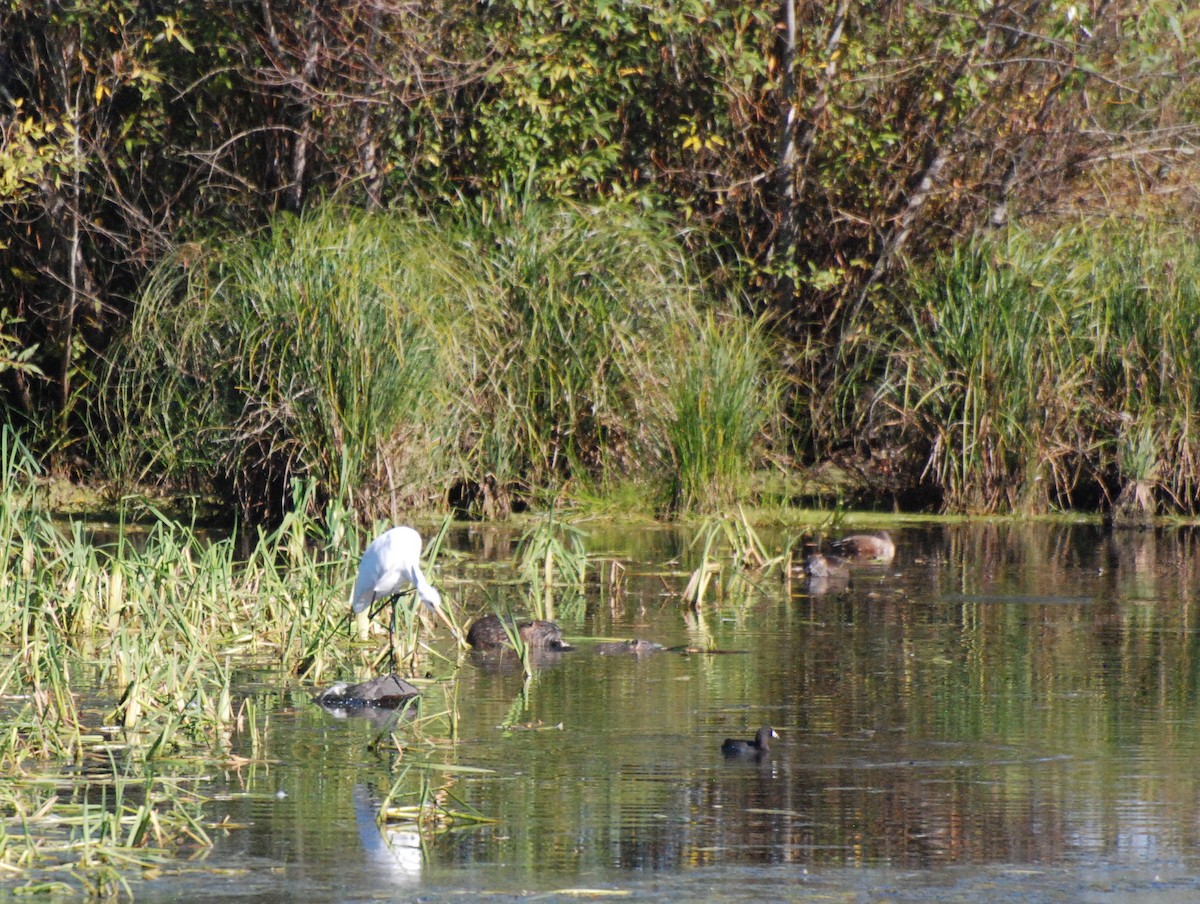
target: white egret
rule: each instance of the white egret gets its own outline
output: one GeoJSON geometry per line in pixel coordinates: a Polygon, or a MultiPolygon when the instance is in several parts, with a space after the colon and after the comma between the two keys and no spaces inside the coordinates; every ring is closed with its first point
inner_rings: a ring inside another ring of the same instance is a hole
{"type": "MultiPolygon", "coordinates": [[[[408,526],[399,526],[388,530],[370,543],[362,556],[350,602],[353,613],[358,614],[370,608],[376,601],[395,597],[411,585],[422,603],[445,622],[457,639],[458,635],[453,624],[441,607],[441,595],[426,579],[420,567],[422,541],[417,531],[408,526]]],[[[396,623],[396,599],[392,600],[391,637],[396,623]]]]}

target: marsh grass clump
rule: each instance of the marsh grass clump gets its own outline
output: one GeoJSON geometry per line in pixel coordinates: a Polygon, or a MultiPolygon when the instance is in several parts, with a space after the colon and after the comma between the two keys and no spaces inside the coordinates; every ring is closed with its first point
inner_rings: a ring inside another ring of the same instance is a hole
{"type": "Polygon", "coordinates": [[[854,410],[860,432],[916,452],[926,479],[940,491],[943,506],[949,510],[1043,512],[1054,506],[1069,506],[1081,495],[1124,508],[1131,499],[1143,513],[1163,502],[1191,515],[1200,509],[1200,449],[1195,441],[1200,390],[1200,351],[1194,339],[1200,329],[1200,251],[1189,233],[1150,222],[1137,225],[1124,221],[1042,232],[1017,229],[1003,238],[980,238],[951,252],[903,285],[905,316],[894,334],[872,337],[846,353],[848,362],[872,364],[856,374],[854,410]]]}
{"type": "Polygon", "coordinates": [[[294,515],[272,532],[261,532],[245,557],[236,536],[206,537],[161,515],[134,540],[124,529],[108,542],[93,538],[79,521],[60,528],[20,486],[38,472],[32,460],[15,452],[7,456],[0,515],[0,549],[9,550],[10,572],[0,591],[0,637],[21,651],[0,674],[0,688],[28,702],[23,713],[14,713],[14,724],[26,727],[5,736],[8,745],[0,754],[15,763],[25,756],[78,756],[96,730],[79,711],[73,685],[80,658],[85,655],[114,693],[107,724],[135,732],[146,741],[130,744],[136,756],[151,759],[182,747],[220,747],[233,721],[231,663],[235,658],[274,662],[286,675],[304,665],[310,672],[345,665],[345,653],[330,641],[347,616],[331,599],[342,601],[345,564],[315,521],[294,515]]]}
{"type": "Polygon", "coordinates": [[[791,556],[786,550],[771,556],[744,512],[739,509],[737,515],[727,514],[715,515],[705,518],[691,543],[691,547],[700,549],[700,558],[687,583],[682,595],[684,602],[692,608],[698,608],[703,602],[713,579],[719,579],[716,586],[718,599],[724,593],[719,580],[723,572],[729,575],[726,589],[739,589],[743,598],[747,597],[752,583],[750,576],[757,578],[785,568],[791,556]]]}
{"type": "Polygon", "coordinates": [[[1117,467],[1123,484],[1113,504],[1111,514],[1114,527],[1148,527],[1152,525],[1157,506],[1154,496],[1160,464],[1156,437],[1151,426],[1145,425],[1132,429],[1118,440],[1117,467]]]}
{"type": "Polygon", "coordinates": [[[430,217],[398,212],[364,214],[328,207],[301,217],[281,216],[264,233],[187,246],[158,268],[143,290],[129,333],[113,354],[96,440],[107,443],[122,486],[156,480],[235,500],[244,514],[278,520],[296,500],[288,490],[297,479],[312,481],[318,493],[303,500],[313,516],[333,502],[363,523],[400,512],[453,506],[472,514],[500,516],[578,488],[581,493],[635,479],[668,484],[680,463],[689,475],[685,486],[669,490],[687,507],[702,504],[706,494],[730,495],[734,476],[754,458],[770,399],[764,374],[770,359],[761,334],[708,294],[668,222],[618,204],[550,203],[503,193],[499,198],[430,217]],[[693,387],[691,399],[675,390],[682,381],[693,387]]]}
{"type": "Polygon", "coordinates": [[[437,476],[443,437],[429,389],[440,368],[427,300],[446,297],[451,291],[438,285],[447,275],[435,261],[448,256],[435,231],[422,220],[387,221],[331,210],[301,218],[280,217],[269,232],[209,246],[190,246],[160,266],[143,291],[129,334],[113,358],[107,419],[120,477],[131,483],[153,479],[220,490],[237,498],[246,513],[279,512],[294,478],[316,480],[324,498],[370,509],[383,494],[392,500],[429,502],[422,494],[437,476]]]}
{"type": "Polygon", "coordinates": [[[775,415],[783,379],[773,369],[768,340],[761,326],[748,324],[739,319],[722,320],[709,316],[700,326],[694,339],[676,364],[669,393],[669,414],[665,429],[672,465],[671,495],[673,508],[686,510],[717,507],[734,502],[754,466],[757,452],[775,415]]]}
{"type": "Polygon", "coordinates": [[[477,491],[484,514],[505,514],[519,495],[554,494],[571,480],[597,486],[632,473],[656,473],[665,459],[657,420],[666,405],[671,362],[698,335],[701,308],[711,303],[677,240],[664,222],[617,204],[594,205],[553,204],[504,195],[497,204],[466,210],[454,221],[464,265],[475,267],[479,276],[469,282],[483,291],[471,296],[455,342],[456,382],[461,386],[463,434],[474,437],[462,462],[462,480],[477,491]]]}
{"type": "Polygon", "coordinates": [[[1050,274],[1065,267],[1062,246],[1035,249],[1013,243],[1007,260],[997,261],[995,247],[982,243],[956,252],[928,277],[912,284],[912,323],[900,331],[902,353],[894,366],[904,374],[902,411],[909,420],[905,427],[929,441],[928,467],[951,509],[974,511],[1013,510],[1044,511],[1051,502],[1070,497],[1078,475],[1078,442],[1077,428],[1084,425],[1078,414],[1087,389],[1086,336],[1075,326],[1085,307],[1078,289],[1050,274]]]}

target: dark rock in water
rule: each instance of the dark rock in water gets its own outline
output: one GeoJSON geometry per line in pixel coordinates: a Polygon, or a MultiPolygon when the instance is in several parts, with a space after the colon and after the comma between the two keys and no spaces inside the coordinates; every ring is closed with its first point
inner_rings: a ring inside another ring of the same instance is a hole
{"type": "MultiPolygon", "coordinates": [[[[509,618],[507,623],[510,631],[514,629],[524,643],[532,650],[568,651],[574,648],[563,642],[560,629],[555,623],[541,620],[529,620],[518,622],[509,618]]],[[[512,647],[504,624],[498,616],[493,614],[477,619],[470,627],[467,634],[467,642],[476,650],[491,650],[512,647]]]]}
{"type": "Polygon", "coordinates": [[[866,533],[848,535],[829,544],[829,549],[838,556],[857,562],[873,562],[883,564],[891,562],[895,555],[895,545],[888,532],[880,530],[866,533]]]}
{"type": "Polygon", "coordinates": [[[635,656],[647,655],[664,649],[663,645],[639,639],[633,639],[625,641],[609,642],[603,642],[596,644],[595,649],[599,655],[626,655],[631,654],[635,656]]]}
{"type": "Polygon", "coordinates": [[[394,709],[418,696],[419,692],[417,688],[395,675],[379,676],[359,684],[349,685],[338,682],[317,696],[316,702],[326,708],[338,708],[373,707],[383,709],[394,709]]]}
{"type": "Polygon", "coordinates": [[[770,739],[780,737],[770,726],[764,726],[758,731],[754,740],[750,741],[734,739],[725,739],[722,745],[722,753],[728,757],[751,756],[760,756],[768,752],[770,739]]]}

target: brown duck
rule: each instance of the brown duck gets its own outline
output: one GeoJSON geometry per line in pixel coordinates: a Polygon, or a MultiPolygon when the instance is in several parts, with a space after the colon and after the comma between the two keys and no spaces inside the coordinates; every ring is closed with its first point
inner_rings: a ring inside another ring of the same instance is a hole
{"type": "MultiPolygon", "coordinates": [[[[561,630],[554,622],[540,620],[527,620],[518,622],[508,618],[507,623],[510,631],[514,630],[525,644],[532,650],[543,650],[564,651],[574,649],[562,640],[561,630]]],[[[499,616],[493,614],[479,618],[472,623],[467,634],[467,642],[476,650],[493,650],[511,646],[508,634],[499,616]]]]}
{"type": "Polygon", "coordinates": [[[890,563],[895,555],[895,544],[887,532],[881,530],[848,535],[828,544],[830,551],[841,558],[859,563],[872,562],[882,564],[890,563]]]}

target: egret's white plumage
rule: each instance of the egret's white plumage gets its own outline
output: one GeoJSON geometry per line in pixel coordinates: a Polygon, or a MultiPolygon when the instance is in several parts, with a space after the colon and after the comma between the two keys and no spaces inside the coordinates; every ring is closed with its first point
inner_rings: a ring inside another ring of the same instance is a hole
{"type": "Polygon", "coordinates": [[[355,615],[367,609],[376,601],[401,592],[408,585],[415,587],[418,596],[432,612],[444,616],[440,609],[441,598],[437,590],[427,581],[420,568],[421,539],[416,530],[406,526],[398,526],[387,531],[372,541],[362,556],[350,602],[355,615]]]}

